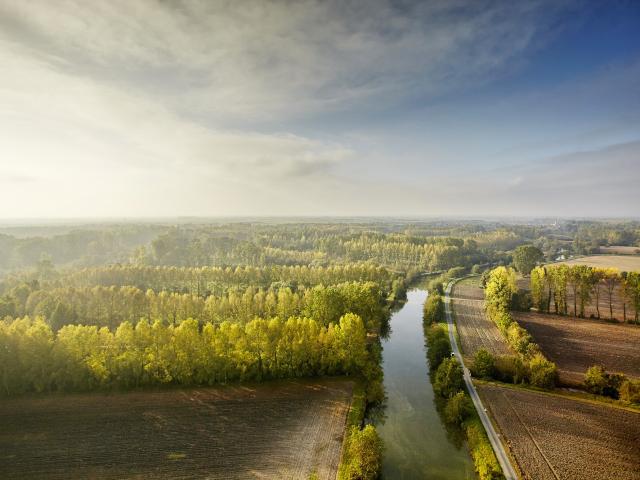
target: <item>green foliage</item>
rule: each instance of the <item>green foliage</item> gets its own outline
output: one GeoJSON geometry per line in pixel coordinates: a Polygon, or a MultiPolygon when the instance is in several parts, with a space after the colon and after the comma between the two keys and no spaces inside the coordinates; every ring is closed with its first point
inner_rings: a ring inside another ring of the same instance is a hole
{"type": "Polygon", "coordinates": [[[472,416],[475,412],[473,403],[467,394],[462,391],[460,391],[447,400],[444,409],[444,417],[446,422],[454,425],[461,426],[465,420],[472,416]]]}
{"type": "Polygon", "coordinates": [[[527,381],[529,375],[529,371],[526,364],[525,364],[520,356],[516,355],[503,355],[495,357],[494,368],[494,378],[497,380],[508,383],[519,384],[527,381]]]}
{"type": "Polygon", "coordinates": [[[533,356],[529,363],[529,382],[534,386],[541,388],[550,389],[554,387],[557,380],[557,368],[555,364],[545,358],[542,354],[538,353],[533,356]]]}
{"type": "Polygon", "coordinates": [[[383,446],[382,441],[373,425],[367,425],[361,430],[356,427],[352,428],[348,435],[348,440],[344,447],[344,454],[345,458],[338,473],[339,480],[373,480],[377,478],[380,471],[382,460],[383,446]]]}
{"type": "Polygon", "coordinates": [[[619,390],[619,399],[622,401],[627,403],[640,404],[640,380],[629,380],[627,379],[621,383],[619,390]]]}
{"type": "Polygon", "coordinates": [[[474,421],[469,423],[466,428],[466,434],[469,447],[479,480],[498,480],[504,478],[501,468],[490,443],[478,417],[474,421]]]}
{"type": "Polygon", "coordinates": [[[435,293],[430,293],[426,299],[423,308],[423,321],[429,324],[445,322],[445,308],[443,298],[439,294],[435,293]]]}
{"type": "Polygon", "coordinates": [[[434,392],[442,398],[450,398],[460,391],[464,389],[464,381],[462,368],[457,359],[450,357],[451,358],[444,359],[437,369],[435,374],[434,383],[434,392]]]}
{"type": "Polygon", "coordinates": [[[451,348],[447,333],[440,325],[433,325],[426,328],[426,335],[428,347],[427,350],[427,356],[431,370],[434,371],[441,365],[442,361],[450,357],[451,353],[451,348]]]}
{"type": "MultiPolygon", "coordinates": [[[[621,387],[629,382],[623,374],[615,373],[607,373],[603,366],[595,365],[587,369],[584,381],[585,388],[590,392],[595,394],[608,396],[615,399],[619,398],[621,387]]],[[[627,385],[625,394],[629,398],[633,396],[633,385],[627,385]]]]}
{"type": "Polygon", "coordinates": [[[543,252],[539,249],[531,245],[523,245],[515,248],[513,255],[513,263],[517,271],[525,275],[528,275],[538,262],[543,261],[544,257],[543,252]]]}
{"type": "Polygon", "coordinates": [[[217,325],[206,323],[201,329],[197,321],[189,318],[176,326],[141,319],[135,326],[128,322],[121,324],[115,332],[94,326],[66,325],[55,334],[41,318],[32,320],[27,317],[7,323],[0,321],[0,385],[5,396],[29,392],[90,390],[97,388],[129,388],[134,386],[167,384],[190,385],[207,385],[230,382],[319,375],[364,374],[371,363],[366,338],[366,331],[361,318],[354,314],[345,314],[337,324],[322,326],[313,319],[293,317],[286,320],[257,318],[243,326],[228,322],[217,325]]]}
{"type": "Polygon", "coordinates": [[[487,379],[494,377],[495,371],[495,357],[485,349],[482,348],[475,352],[473,363],[471,367],[471,371],[475,377],[487,379]]]}

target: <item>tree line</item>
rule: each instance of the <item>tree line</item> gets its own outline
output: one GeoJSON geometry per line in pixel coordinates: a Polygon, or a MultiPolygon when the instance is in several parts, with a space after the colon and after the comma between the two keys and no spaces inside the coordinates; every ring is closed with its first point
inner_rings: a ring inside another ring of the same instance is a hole
{"type": "Polygon", "coordinates": [[[11,321],[0,321],[0,386],[3,395],[14,395],[27,392],[80,391],[99,389],[120,389],[171,384],[186,386],[319,375],[368,375],[372,370],[367,345],[365,324],[357,314],[345,314],[338,322],[324,326],[315,320],[302,317],[255,319],[245,324],[225,322],[219,325],[188,319],[176,326],[142,319],[136,323],[124,322],[115,330],[82,325],[66,325],[56,332],[41,318],[24,317],[11,321]]]}
{"type": "Polygon", "coordinates": [[[553,313],[567,315],[571,309],[573,316],[585,317],[585,307],[592,302],[596,310],[596,317],[601,318],[602,313],[600,307],[601,300],[605,300],[608,305],[608,319],[614,319],[614,297],[616,292],[620,292],[623,303],[623,321],[631,320],[627,313],[627,307],[633,311],[633,320],[638,323],[640,308],[640,272],[622,272],[613,268],[597,268],[584,265],[570,265],[563,264],[555,266],[537,267],[532,270],[530,279],[532,300],[535,307],[541,312],[551,312],[553,307],[553,313]]]}
{"type": "Polygon", "coordinates": [[[518,293],[515,271],[510,268],[501,266],[494,269],[490,272],[485,288],[485,309],[488,316],[496,325],[508,344],[520,356],[511,362],[513,366],[513,382],[520,381],[527,381],[533,385],[544,388],[552,388],[557,380],[557,368],[555,364],[544,357],[538,345],[534,343],[531,335],[514,320],[510,312],[518,293]],[[520,369],[524,369],[526,373],[522,374],[520,369]]]}
{"type": "Polygon", "coordinates": [[[347,282],[329,286],[317,285],[311,288],[300,287],[296,292],[287,287],[271,287],[266,289],[255,287],[243,289],[233,288],[222,294],[203,297],[187,293],[144,291],[136,287],[119,287],[113,286],[37,288],[37,285],[21,284],[9,291],[0,301],[0,317],[42,316],[55,332],[66,324],[92,325],[114,329],[125,320],[134,321],[144,318],[150,321],[160,320],[164,325],[178,325],[188,318],[196,319],[201,323],[219,324],[225,321],[245,323],[257,317],[266,318],[300,316],[312,318],[324,326],[337,322],[344,313],[355,313],[364,319],[366,327],[370,330],[377,330],[389,312],[385,299],[378,285],[373,282],[347,282]]]}
{"type": "MultiPolygon", "coordinates": [[[[404,294],[405,280],[402,274],[389,272],[386,268],[368,264],[360,263],[325,267],[317,267],[301,265],[295,266],[235,267],[155,267],[127,264],[88,268],[79,268],[63,271],[44,283],[52,287],[59,286],[89,287],[96,286],[134,286],[144,291],[149,289],[159,292],[164,290],[173,292],[188,293],[200,296],[218,295],[225,292],[231,287],[245,288],[254,286],[264,288],[286,286],[294,290],[300,286],[310,287],[321,284],[330,285],[345,282],[376,282],[387,297],[400,297],[404,294]]],[[[4,290],[31,279],[22,275],[14,275],[4,280],[4,290]]]]}

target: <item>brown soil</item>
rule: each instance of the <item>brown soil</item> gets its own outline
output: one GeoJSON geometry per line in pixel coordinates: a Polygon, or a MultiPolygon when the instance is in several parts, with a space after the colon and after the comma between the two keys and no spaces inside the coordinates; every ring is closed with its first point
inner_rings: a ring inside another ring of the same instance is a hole
{"type": "Polygon", "coordinates": [[[484,301],[483,289],[467,283],[458,283],[454,288],[452,294],[453,307],[456,319],[456,323],[464,355],[473,356],[478,349],[483,348],[496,355],[505,355],[511,352],[496,326],[486,315],[483,307],[484,301]]]}
{"type": "Polygon", "coordinates": [[[560,379],[563,383],[574,384],[582,382],[586,371],[591,365],[602,364],[609,372],[620,372],[632,377],[640,377],[640,327],[633,325],[614,323],[589,319],[576,319],[572,317],[532,313],[514,312],[514,316],[520,324],[529,331],[548,358],[556,363],[560,371],[560,379]]]}
{"type": "Polygon", "coordinates": [[[191,478],[225,479],[270,478],[307,479],[314,470],[320,479],[335,479],[340,458],[342,441],[352,390],[352,382],[335,379],[319,381],[287,381],[259,385],[103,395],[92,394],[13,399],[0,401],[0,478],[94,479],[191,478]]]}
{"type": "Polygon", "coordinates": [[[517,390],[491,385],[479,385],[478,389],[503,437],[503,443],[509,448],[524,479],[537,480],[580,480],[584,479],[599,480],[640,480],[640,413],[536,392],[517,390]]]}

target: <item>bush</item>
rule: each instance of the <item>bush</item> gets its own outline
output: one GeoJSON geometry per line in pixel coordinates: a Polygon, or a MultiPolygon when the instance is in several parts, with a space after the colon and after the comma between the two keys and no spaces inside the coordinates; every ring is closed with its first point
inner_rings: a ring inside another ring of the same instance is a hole
{"type": "Polygon", "coordinates": [[[619,398],[623,401],[629,403],[633,403],[640,404],[640,381],[629,380],[625,380],[621,385],[619,389],[619,398]]]}
{"type": "Polygon", "coordinates": [[[529,382],[533,385],[541,388],[550,389],[555,386],[557,379],[557,369],[556,364],[546,359],[542,354],[536,354],[529,363],[529,382]]]}
{"type": "Polygon", "coordinates": [[[467,395],[462,391],[458,391],[455,395],[448,399],[444,409],[444,413],[445,421],[450,424],[461,426],[465,420],[471,416],[474,412],[474,407],[472,402],[468,395],[467,395]]]}
{"type": "Polygon", "coordinates": [[[487,379],[494,378],[495,368],[495,361],[494,356],[485,349],[481,347],[475,354],[473,363],[471,369],[472,372],[475,377],[487,379]]]}
{"type": "Polygon", "coordinates": [[[439,323],[445,321],[445,309],[444,302],[441,296],[436,293],[431,293],[427,298],[424,304],[423,309],[423,320],[428,324],[439,323]]]}
{"type": "Polygon", "coordinates": [[[347,444],[345,453],[348,459],[339,473],[339,479],[344,480],[372,480],[378,477],[381,465],[383,446],[382,441],[373,425],[367,425],[362,431],[356,427],[352,428],[347,444]]]}
{"type": "Polygon", "coordinates": [[[623,374],[616,373],[608,374],[605,370],[603,366],[596,366],[589,367],[586,373],[584,383],[586,389],[590,392],[599,395],[604,395],[615,399],[619,398],[620,390],[622,386],[627,380],[623,374]]]}
{"type": "Polygon", "coordinates": [[[499,464],[482,426],[479,420],[476,420],[466,428],[467,439],[470,451],[474,461],[476,471],[480,480],[495,480],[504,478],[499,464]]]}
{"type": "Polygon", "coordinates": [[[441,397],[446,398],[450,398],[463,389],[464,382],[463,377],[463,372],[461,366],[455,358],[444,359],[436,371],[434,385],[434,392],[441,397]]]}
{"type": "Polygon", "coordinates": [[[523,383],[528,378],[528,369],[520,357],[512,355],[505,355],[501,356],[495,357],[494,362],[494,377],[495,379],[503,382],[516,384],[523,383]]]}
{"type": "Polygon", "coordinates": [[[450,357],[451,353],[451,349],[449,339],[447,338],[447,334],[443,328],[437,325],[432,325],[427,331],[427,341],[428,345],[427,354],[431,370],[436,370],[440,365],[444,359],[450,357]]]}

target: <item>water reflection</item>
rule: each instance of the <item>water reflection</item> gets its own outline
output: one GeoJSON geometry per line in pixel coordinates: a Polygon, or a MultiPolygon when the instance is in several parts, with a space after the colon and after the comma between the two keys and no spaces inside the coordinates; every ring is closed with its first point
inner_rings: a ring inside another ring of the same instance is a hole
{"type": "Polygon", "coordinates": [[[392,315],[388,337],[382,340],[383,354],[384,384],[387,396],[382,412],[374,412],[374,420],[385,443],[385,454],[383,464],[383,479],[425,479],[442,480],[475,478],[473,465],[459,432],[448,431],[441,420],[429,376],[422,322],[422,305],[426,297],[426,290],[414,290],[408,293],[408,300],[404,307],[392,315]]]}

